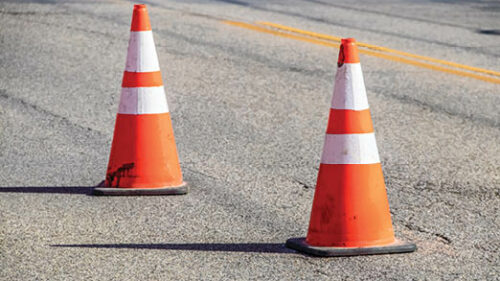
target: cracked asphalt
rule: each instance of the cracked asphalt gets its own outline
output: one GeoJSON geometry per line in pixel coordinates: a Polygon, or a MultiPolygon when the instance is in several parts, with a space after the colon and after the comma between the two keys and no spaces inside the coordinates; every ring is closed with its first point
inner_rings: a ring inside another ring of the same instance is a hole
{"type": "Polygon", "coordinates": [[[12,0],[0,2],[0,280],[500,280],[500,85],[364,55],[360,55],[396,236],[417,243],[418,251],[410,254],[318,259],[284,248],[285,239],[306,234],[330,103],[338,50],[228,25],[223,20],[245,22],[268,21],[340,37],[347,37],[389,48],[500,72],[500,2],[491,1],[357,1],[355,7],[347,1],[310,0],[272,1],[222,0],[144,1],[148,6],[184,177],[192,185],[189,195],[169,197],[91,197],[92,188],[104,179],[125,62],[133,1],[12,0]]]}

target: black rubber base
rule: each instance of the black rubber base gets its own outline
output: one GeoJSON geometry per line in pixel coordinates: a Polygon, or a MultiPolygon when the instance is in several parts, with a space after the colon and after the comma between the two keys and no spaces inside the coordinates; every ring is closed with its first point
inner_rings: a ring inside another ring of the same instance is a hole
{"type": "Polygon", "coordinates": [[[324,247],[312,246],[306,243],[305,238],[289,238],[286,243],[286,247],[315,256],[327,257],[346,256],[369,255],[382,254],[386,254],[403,253],[412,252],[416,250],[416,244],[398,241],[392,244],[384,246],[370,247],[362,247],[358,248],[346,247],[324,247]]]}
{"type": "Polygon", "coordinates": [[[184,181],[183,184],[179,186],[174,187],[154,188],[120,188],[106,187],[102,187],[103,182],[97,187],[93,191],[93,195],[102,196],[142,196],[165,195],[180,195],[187,194],[189,190],[188,184],[184,181]]]}

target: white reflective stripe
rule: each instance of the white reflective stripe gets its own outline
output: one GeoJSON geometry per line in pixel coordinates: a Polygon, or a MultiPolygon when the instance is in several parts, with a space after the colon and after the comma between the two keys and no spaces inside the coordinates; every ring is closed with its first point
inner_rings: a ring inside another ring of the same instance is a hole
{"type": "Polygon", "coordinates": [[[136,32],[132,31],[130,34],[127,57],[126,66],[125,70],[131,72],[151,72],[160,70],[156,51],[153,36],[152,31],[140,31],[136,32]]]}
{"type": "Polygon", "coordinates": [[[371,164],[380,162],[376,141],[374,133],[367,133],[363,134],[326,134],[323,152],[321,160],[321,164],[371,164]]]}
{"type": "Polygon", "coordinates": [[[336,109],[364,110],[369,108],[362,71],[360,63],[346,63],[337,69],[337,70],[331,108],[336,109]]]}
{"type": "Polygon", "coordinates": [[[128,88],[122,88],[121,96],[120,101],[118,113],[125,114],[152,114],[165,113],[169,112],[168,106],[163,86],[158,87],[150,87],[128,88]]]}

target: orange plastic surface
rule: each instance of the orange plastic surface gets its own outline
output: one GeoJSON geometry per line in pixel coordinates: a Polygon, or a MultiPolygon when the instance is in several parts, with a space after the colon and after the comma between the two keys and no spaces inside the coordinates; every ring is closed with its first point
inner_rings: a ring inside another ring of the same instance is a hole
{"type": "Polygon", "coordinates": [[[132,72],[124,71],[122,83],[122,87],[155,87],[163,85],[161,73],[160,71],[150,72],[132,72]]]}
{"type": "Polygon", "coordinates": [[[134,7],[131,25],[131,31],[148,31],[152,30],[151,27],[146,5],[142,4],[138,4],[140,5],[134,5],[134,7]]]}
{"type": "Polygon", "coordinates": [[[371,117],[369,109],[358,111],[353,110],[337,109],[330,109],[330,114],[326,134],[344,134],[365,133],[369,133],[374,132],[371,117]]]}
{"type": "Polygon", "coordinates": [[[340,66],[345,63],[359,63],[360,61],[359,59],[358,52],[355,39],[351,38],[346,38],[348,39],[342,39],[341,42],[340,51],[339,49],[338,65],[340,66]]]}
{"type": "Polygon", "coordinates": [[[109,187],[132,188],[147,188],[177,186],[181,185],[183,181],[169,112],[161,114],[146,114],[140,115],[118,114],[116,121],[114,134],[108,167],[105,186],[109,187]]]}
{"type": "Polygon", "coordinates": [[[307,243],[313,246],[352,247],[382,246],[395,242],[381,164],[321,164],[316,188],[308,233],[306,239],[307,243]]]}

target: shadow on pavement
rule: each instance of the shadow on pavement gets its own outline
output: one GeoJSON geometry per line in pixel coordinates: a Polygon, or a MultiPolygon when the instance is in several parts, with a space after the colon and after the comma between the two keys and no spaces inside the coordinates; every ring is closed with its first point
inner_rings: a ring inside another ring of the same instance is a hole
{"type": "Polygon", "coordinates": [[[171,244],[71,244],[51,245],[51,247],[85,248],[101,248],[124,249],[145,249],[168,250],[200,251],[227,252],[243,252],[266,253],[279,253],[288,254],[296,252],[285,247],[284,243],[185,243],[183,244],[173,243],[171,244]]]}
{"type": "Polygon", "coordinates": [[[0,187],[0,193],[48,193],[71,194],[80,194],[91,195],[94,187],[88,186],[75,186],[45,187],[38,187],[32,186],[34,187],[0,187]]]}
{"type": "Polygon", "coordinates": [[[500,29],[480,29],[476,31],[481,34],[492,35],[500,35],[500,29]]]}

